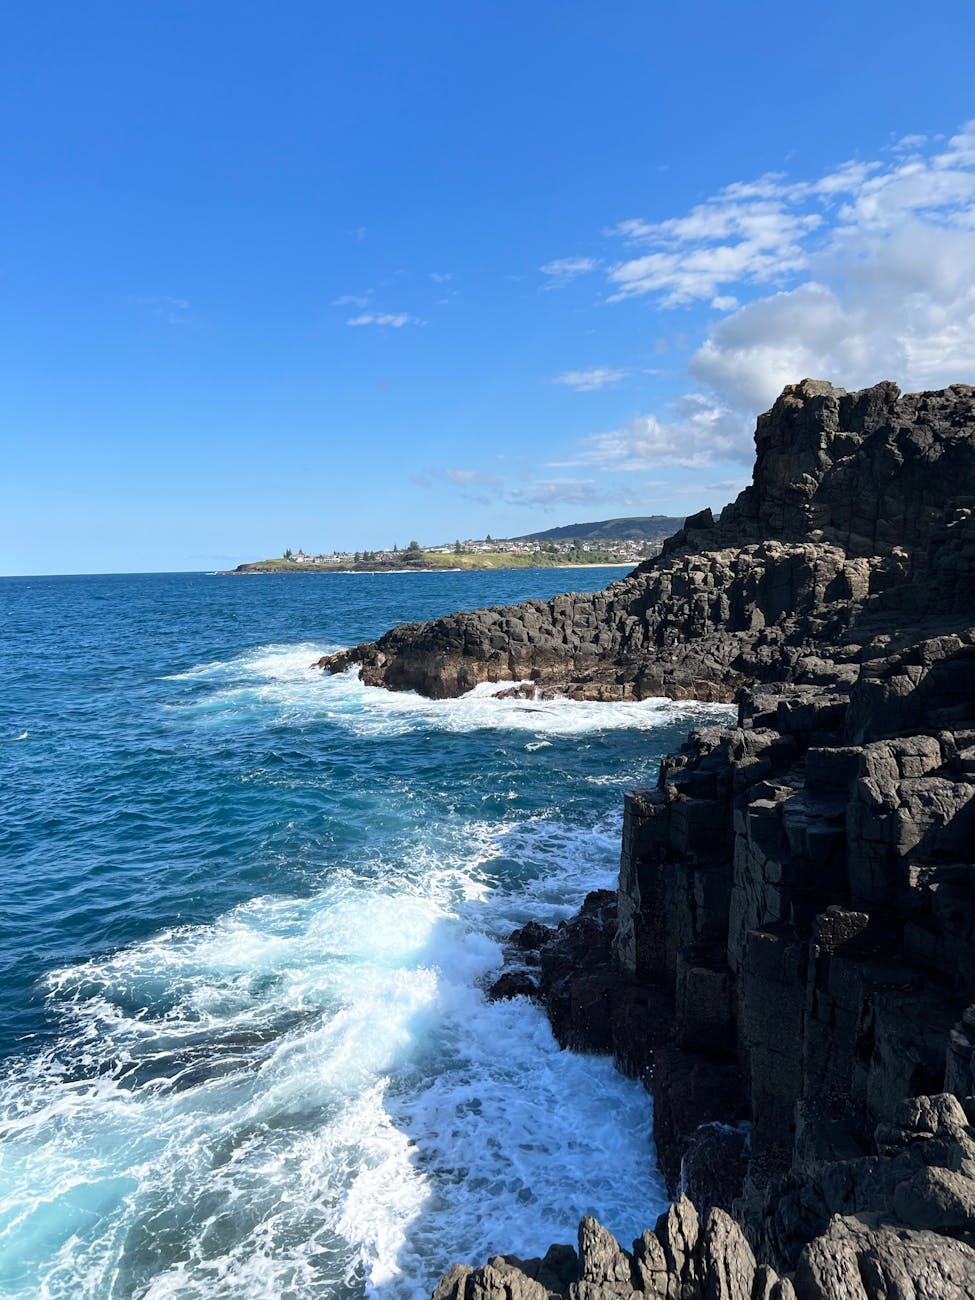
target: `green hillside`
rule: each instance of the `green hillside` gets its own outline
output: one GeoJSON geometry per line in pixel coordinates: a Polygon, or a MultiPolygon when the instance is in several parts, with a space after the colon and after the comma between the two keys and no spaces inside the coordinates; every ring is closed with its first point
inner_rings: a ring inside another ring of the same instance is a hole
{"type": "Polygon", "coordinates": [[[641,541],[655,541],[669,536],[683,526],[684,518],[659,515],[637,517],[627,517],[608,520],[573,524],[532,533],[509,539],[516,541],[556,542],[577,539],[581,541],[616,541],[624,539],[633,539],[641,541]]]}

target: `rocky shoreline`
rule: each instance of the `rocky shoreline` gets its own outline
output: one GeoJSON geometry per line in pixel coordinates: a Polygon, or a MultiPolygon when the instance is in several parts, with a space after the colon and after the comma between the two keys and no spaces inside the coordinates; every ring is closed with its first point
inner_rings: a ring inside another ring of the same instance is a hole
{"type": "Polygon", "coordinates": [[[562,1045],[612,1053],[621,1069],[646,1080],[654,1095],[654,1137],[675,1205],[626,1252],[594,1220],[582,1220],[577,1248],[560,1246],[534,1262],[499,1256],[480,1269],[456,1265],[437,1288],[437,1300],[528,1300],[660,1296],[678,1300],[975,1299],[975,390],[967,386],[904,396],[889,382],[851,395],[818,381],[791,386],[757,424],[755,480],[716,521],[705,511],[666,543],[662,555],[603,592],[410,624],[321,663],[332,672],[357,663],[366,682],[442,697],[506,678],[584,698],[673,697],[739,702],[738,726],[701,729],[662,764],[658,787],[633,791],[626,799],[618,894],[591,896],[579,916],[552,933],[531,925],[512,936],[512,963],[491,996],[526,994],[543,1000],[562,1045]]]}

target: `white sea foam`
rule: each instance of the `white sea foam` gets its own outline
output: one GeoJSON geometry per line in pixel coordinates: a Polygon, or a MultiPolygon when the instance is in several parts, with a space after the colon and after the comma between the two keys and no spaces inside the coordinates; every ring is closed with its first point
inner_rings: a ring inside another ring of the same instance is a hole
{"type": "MultiPolygon", "coordinates": [[[[521,815],[504,783],[477,819],[403,821],[375,859],[329,870],[324,886],[308,898],[256,898],[206,925],[179,929],[50,974],[45,989],[64,1022],[54,1048],[18,1062],[0,1084],[0,1296],[94,1299],[137,1296],[153,1300],[237,1300],[370,1294],[395,1300],[427,1296],[441,1269],[456,1259],[481,1260],[499,1249],[534,1254],[556,1240],[571,1240],[581,1213],[594,1212],[626,1241],[653,1220],[664,1198],[650,1150],[650,1100],[641,1086],[616,1074],[609,1060],[558,1051],[542,1011],[522,999],[492,1005],[482,991],[501,962],[501,937],[530,917],[553,924],[572,912],[588,889],[613,884],[618,858],[619,809],[582,828],[556,808],[521,815]]],[[[485,686],[460,699],[440,702],[363,687],[354,671],[330,678],[310,666],[328,647],[265,645],[228,661],[200,664],[170,678],[168,716],[177,727],[323,722],[354,738],[489,730],[522,734],[514,750],[526,764],[557,756],[563,740],[721,715],[711,708],[657,701],[612,704],[500,700],[485,686]]]]}
{"type": "Polygon", "coordinates": [[[533,733],[534,741],[618,730],[652,730],[681,721],[693,723],[731,714],[725,707],[662,698],[614,702],[499,698],[499,694],[517,682],[482,683],[460,698],[434,701],[410,692],[393,692],[363,685],[356,668],[331,676],[311,665],[323,654],[337,648],[308,644],[300,646],[264,646],[228,662],[199,665],[169,680],[212,682],[214,687],[207,695],[178,703],[177,708],[226,716],[230,720],[254,709],[276,708],[284,720],[325,717],[361,736],[403,734],[423,730],[454,732],[490,729],[533,733]]]}
{"type": "Polygon", "coordinates": [[[4,1085],[0,1099],[0,1294],[94,1297],[136,1294],[155,1297],[325,1296],[346,1285],[393,1297],[427,1295],[439,1269],[456,1257],[482,1258],[500,1248],[529,1252],[571,1235],[579,1215],[592,1209],[624,1236],[636,1233],[658,1210],[662,1194],[651,1161],[649,1100],[641,1088],[615,1074],[609,1061],[559,1052],[541,1012],[524,1001],[488,1004],[480,988],[501,960],[494,932],[506,913],[536,912],[539,898],[519,897],[485,916],[485,888],[476,875],[487,854],[513,851],[570,852],[570,836],[539,819],[516,829],[480,824],[439,863],[429,854],[370,884],[343,873],[310,900],[258,898],[208,926],[166,932],[145,943],[51,974],[48,990],[71,1017],[70,1045],[24,1065],[4,1085]]]}

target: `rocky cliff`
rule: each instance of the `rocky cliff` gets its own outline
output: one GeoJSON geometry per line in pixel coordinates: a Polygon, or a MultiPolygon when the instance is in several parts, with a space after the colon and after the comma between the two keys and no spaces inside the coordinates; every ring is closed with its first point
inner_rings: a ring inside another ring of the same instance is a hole
{"type": "Polygon", "coordinates": [[[691,518],[655,558],[601,592],[456,614],[430,623],[400,625],[381,638],[320,661],[331,672],[358,665],[365,682],[440,698],[461,694],[482,681],[526,681],[579,698],[643,698],[656,695],[730,702],[742,686],[758,681],[816,681],[825,646],[849,677],[859,660],[957,615],[975,603],[975,578],[970,554],[975,500],[975,389],[960,384],[944,391],[901,396],[890,382],[851,395],[824,383],[809,380],[787,389],[757,426],[754,482],[715,520],[709,510],[691,518]]]}
{"type": "Polygon", "coordinates": [[[738,727],[701,729],[663,763],[658,785],[627,796],[618,895],[591,895],[580,915],[554,932],[530,925],[512,936],[513,967],[492,993],[541,996],[564,1045],[613,1052],[622,1068],[646,1078],[654,1096],[656,1140],[664,1172],[679,1202],[626,1253],[590,1220],[580,1230],[579,1253],[560,1246],[561,1285],[553,1280],[552,1262],[498,1259],[481,1271],[455,1270],[443,1280],[440,1300],[479,1300],[487,1293],[539,1300],[543,1291],[589,1300],[641,1293],[651,1296],[885,1300],[975,1296],[975,632],[962,629],[860,665],[852,682],[822,663],[825,687],[756,686],[742,693],[738,727]],[[525,951],[538,956],[518,970],[525,951]]]}
{"type": "Polygon", "coordinates": [[[563,1045],[613,1053],[621,1069],[646,1080],[654,1095],[654,1137],[676,1204],[626,1252],[591,1218],[580,1225],[578,1247],[556,1246],[536,1261],[497,1257],[480,1269],[456,1265],[438,1287],[437,1300],[598,1300],[645,1295],[681,1300],[975,1300],[975,390],[966,386],[904,397],[889,383],[853,395],[807,380],[786,392],[757,424],[755,481],[716,521],[706,511],[669,540],[662,555],[607,591],[409,625],[325,663],[334,670],[358,662],[367,681],[447,696],[483,680],[512,678],[591,697],[666,695],[739,700],[738,726],[700,729],[662,764],[658,785],[627,796],[618,894],[590,896],[580,915],[554,932],[532,924],[511,936],[511,964],[490,995],[541,998],[563,1045]]]}
{"type": "MultiPolygon", "coordinates": [[[[755,481],[721,517],[691,519],[656,562],[592,600],[590,640],[602,635],[611,665],[583,645],[583,597],[546,605],[547,631],[563,626],[562,649],[534,662],[531,637],[508,655],[516,671],[530,661],[536,680],[573,683],[584,693],[696,693],[720,699],[738,690],[738,726],[700,730],[662,764],[658,786],[627,795],[618,895],[591,895],[579,916],[554,932],[530,925],[512,936],[511,965],[491,996],[525,993],[543,1000],[562,1044],[613,1053],[621,1069],[645,1078],[655,1097],[654,1137],[676,1204],[626,1252],[593,1220],[583,1220],[578,1243],[529,1262],[499,1256],[480,1270],[458,1265],[440,1284],[438,1300],[563,1296],[584,1300],[635,1295],[753,1300],[921,1300],[975,1296],[975,411],[971,387],[903,397],[889,383],[849,396],[809,380],[784,394],[757,426],[755,481]]],[[[378,679],[410,662],[400,640],[370,648],[378,679]]],[[[469,640],[459,658],[440,658],[454,684],[465,674],[469,640]]],[[[508,629],[517,621],[512,611],[495,611],[482,625],[508,629]]]]}

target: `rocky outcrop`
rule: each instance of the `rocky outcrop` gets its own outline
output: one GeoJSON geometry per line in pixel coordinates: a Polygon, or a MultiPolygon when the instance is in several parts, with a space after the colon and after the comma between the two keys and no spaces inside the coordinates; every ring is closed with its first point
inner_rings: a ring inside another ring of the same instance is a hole
{"type": "MultiPolygon", "coordinates": [[[[527,926],[515,936],[523,969],[563,1045],[613,1053],[622,1069],[646,1079],[654,1097],[654,1137],[672,1194],[690,1193],[710,1226],[677,1264],[665,1221],[628,1255],[631,1278],[579,1275],[559,1292],[577,1300],[636,1293],[680,1297],[797,1295],[799,1299],[975,1296],[975,631],[972,627],[861,665],[852,684],[836,675],[829,689],[760,686],[742,693],[738,726],[701,729],[662,764],[658,785],[626,796],[619,895],[591,894],[580,914],[554,931],[527,926]]],[[[474,1300],[483,1281],[477,1271],[456,1296],[474,1300]]]]}
{"type": "Polygon", "coordinates": [[[889,382],[853,394],[810,379],[787,389],[757,426],[754,482],[715,520],[708,509],[693,517],[665,545],[661,555],[600,592],[451,615],[430,623],[405,623],[382,637],[319,661],[332,673],[357,664],[365,683],[437,697],[457,696],[484,681],[526,681],[574,696],[601,699],[668,697],[731,702],[741,686],[758,681],[816,681],[823,649],[852,676],[866,646],[895,644],[904,627],[914,636],[920,620],[958,614],[975,601],[975,389],[960,384],[940,392],[903,395],[889,382]]]}
{"type": "Polygon", "coordinates": [[[626,1251],[598,1222],[588,1217],[580,1222],[577,1251],[571,1246],[552,1247],[543,1259],[522,1260],[514,1256],[494,1256],[482,1269],[456,1264],[436,1287],[433,1300],[641,1300],[642,1296],[658,1300],[872,1300],[968,1300],[975,1292],[975,1250],[964,1242],[947,1239],[929,1231],[890,1227],[854,1217],[835,1216],[826,1232],[803,1249],[794,1277],[781,1276],[768,1264],[759,1262],[739,1224],[721,1209],[712,1209],[701,1219],[692,1202],[682,1197],[626,1251]]]}
{"type": "MultiPolygon", "coordinates": [[[[662,764],[658,784],[626,796],[618,897],[592,895],[579,915],[553,932],[527,926],[519,938],[520,988],[544,1001],[563,1045],[613,1053],[621,1069],[645,1079],[654,1096],[654,1132],[660,1163],[677,1203],[628,1253],[585,1226],[573,1276],[556,1286],[532,1266],[500,1261],[542,1289],[580,1300],[640,1293],[692,1300],[714,1297],[883,1300],[975,1296],[975,427],[971,388],[902,397],[891,384],[848,395],[808,381],[787,392],[758,426],[755,481],[717,521],[699,517],[669,541],[659,561],[604,595],[610,603],[655,594],[641,615],[642,651],[630,658],[613,639],[615,685],[635,695],[650,681],[674,694],[702,673],[716,693],[738,689],[738,725],[701,729],[662,764]],[[582,1239],[603,1241],[598,1267],[582,1239]]],[[[455,1278],[457,1300],[474,1300],[484,1282],[479,1269],[455,1278]]],[[[602,668],[574,679],[596,691],[602,668]]]]}

